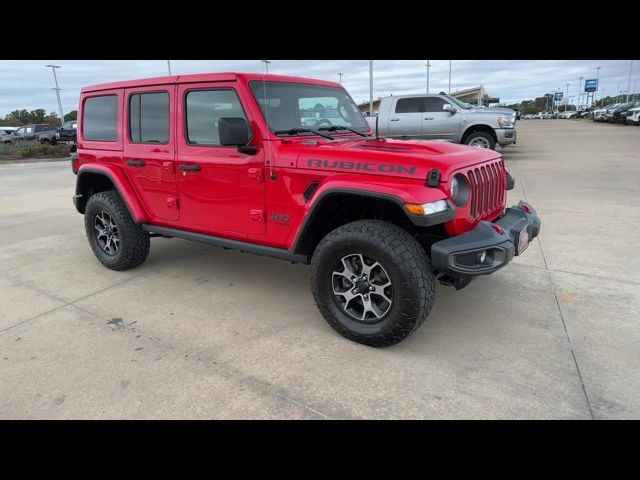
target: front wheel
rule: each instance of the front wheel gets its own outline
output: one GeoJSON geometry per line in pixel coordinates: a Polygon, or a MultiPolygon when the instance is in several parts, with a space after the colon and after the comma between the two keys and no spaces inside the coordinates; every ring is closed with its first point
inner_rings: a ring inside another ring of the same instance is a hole
{"type": "Polygon", "coordinates": [[[465,143],[466,145],[489,149],[495,149],[495,145],[496,143],[492,135],[486,132],[478,131],[480,132],[473,132],[469,134],[465,137],[465,143]]]}
{"type": "Polygon", "coordinates": [[[382,347],[394,345],[409,336],[425,321],[433,306],[435,294],[435,283],[429,260],[423,248],[409,232],[387,222],[375,220],[361,220],[341,226],[328,234],[319,244],[312,258],[311,271],[311,288],[317,307],[329,325],[346,338],[369,346],[382,347]]]}

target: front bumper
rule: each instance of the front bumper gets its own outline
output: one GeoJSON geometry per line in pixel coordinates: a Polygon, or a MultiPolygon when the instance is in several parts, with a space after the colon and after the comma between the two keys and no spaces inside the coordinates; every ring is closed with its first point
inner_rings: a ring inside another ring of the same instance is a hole
{"type": "Polygon", "coordinates": [[[506,128],[500,129],[495,129],[497,139],[497,143],[502,147],[513,144],[517,144],[517,133],[515,128],[506,128]]]}
{"type": "Polygon", "coordinates": [[[455,279],[469,279],[476,276],[489,274],[495,272],[509,263],[515,255],[521,254],[526,248],[529,242],[539,234],[541,222],[535,210],[527,203],[520,201],[517,206],[506,209],[505,214],[499,219],[494,222],[481,221],[475,229],[460,235],[436,242],[431,246],[431,258],[434,269],[443,276],[455,279]]]}

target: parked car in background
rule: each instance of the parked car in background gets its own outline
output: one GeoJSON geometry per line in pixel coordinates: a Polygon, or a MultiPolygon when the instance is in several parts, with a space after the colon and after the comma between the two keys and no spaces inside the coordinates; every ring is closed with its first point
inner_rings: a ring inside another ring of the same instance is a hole
{"type": "Polygon", "coordinates": [[[626,122],[628,124],[636,125],[640,125],[640,106],[638,107],[634,107],[630,109],[627,111],[626,122]]]}
{"type": "Polygon", "coordinates": [[[408,139],[438,139],[485,148],[494,149],[496,145],[505,146],[516,143],[516,132],[515,127],[516,115],[513,110],[505,108],[476,108],[443,93],[437,94],[406,95],[385,97],[381,99],[378,117],[365,117],[373,129],[378,128],[378,133],[391,138],[408,139]]]}
{"type": "Polygon", "coordinates": [[[40,133],[36,134],[36,139],[41,143],[45,143],[53,145],[60,144],[66,144],[72,147],[75,147],[77,139],[77,120],[67,122],[60,128],[53,130],[46,130],[40,133]]]}
{"type": "Polygon", "coordinates": [[[0,143],[7,144],[12,143],[15,138],[15,130],[18,128],[6,127],[0,127],[0,143]]]}
{"type": "Polygon", "coordinates": [[[621,103],[616,103],[606,108],[604,115],[604,121],[607,122],[613,122],[613,111],[622,105],[621,103]]]}
{"type": "Polygon", "coordinates": [[[57,132],[57,142],[69,145],[73,148],[76,144],[77,140],[77,120],[73,120],[65,123],[57,132]]]}
{"type": "Polygon", "coordinates": [[[593,120],[597,122],[601,122],[606,120],[606,115],[607,111],[610,106],[606,106],[604,107],[596,108],[593,112],[593,120]]]}
{"type": "Polygon", "coordinates": [[[614,123],[626,123],[627,112],[632,108],[640,106],[640,101],[633,101],[631,102],[627,102],[612,110],[612,114],[611,121],[614,123]]]}
{"type": "Polygon", "coordinates": [[[568,111],[561,112],[558,114],[558,118],[562,119],[566,119],[575,117],[576,113],[575,111],[567,110],[568,111]]]}
{"type": "Polygon", "coordinates": [[[45,131],[53,130],[55,128],[47,124],[29,124],[18,128],[15,135],[14,142],[29,141],[37,140],[38,134],[45,131]]]}

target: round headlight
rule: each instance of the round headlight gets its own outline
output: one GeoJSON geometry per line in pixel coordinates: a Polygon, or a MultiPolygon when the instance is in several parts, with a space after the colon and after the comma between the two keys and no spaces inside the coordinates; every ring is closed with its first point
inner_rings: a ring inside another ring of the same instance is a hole
{"type": "Polygon", "coordinates": [[[456,206],[461,207],[467,204],[470,195],[470,191],[469,184],[465,176],[461,174],[456,174],[451,181],[451,186],[450,190],[452,199],[456,206]]]}
{"type": "Polygon", "coordinates": [[[459,187],[459,182],[456,176],[454,176],[451,182],[451,188],[450,186],[451,194],[452,198],[456,198],[458,193],[459,187]]]}

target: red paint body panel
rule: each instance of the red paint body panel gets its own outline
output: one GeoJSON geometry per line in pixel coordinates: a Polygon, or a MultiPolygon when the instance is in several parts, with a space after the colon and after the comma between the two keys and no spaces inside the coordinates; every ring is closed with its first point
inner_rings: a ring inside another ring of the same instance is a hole
{"type": "Polygon", "coordinates": [[[128,179],[120,164],[121,157],[115,157],[111,155],[105,155],[101,152],[94,155],[89,155],[87,161],[81,164],[78,173],[79,179],[85,172],[100,173],[108,177],[113,183],[116,188],[127,204],[130,212],[136,223],[147,223],[151,218],[145,210],[136,190],[128,179]]]}
{"type": "MultiPolygon", "coordinates": [[[[312,84],[340,88],[338,83],[284,76],[253,74],[218,73],[212,74],[182,75],[113,83],[82,88],[80,100],[78,142],[80,172],[88,168],[108,173],[128,205],[136,221],[256,243],[291,250],[307,216],[324,194],[336,188],[378,193],[395,197],[401,202],[420,204],[448,198],[451,178],[457,172],[465,172],[494,163],[498,182],[506,185],[504,168],[500,154],[493,151],[437,141],[367,141],[351,133],[332,134],[338,141],[331,141],[317,136],[279,137],[270,132],[249,87],[250,81],[263,80],[312,84]],[[217,147],[189,144],[186,137],[185,94],[193,89],[233,89],[239,97],[253,134],[250,144],[258,148],[254,155],[239,152],[235,147],[217,147]],[[170,142],[165,145],[131,144],[128,134],[128,98],[133,92],[168,91],[171,96],[170,142]],[[117,142],[87,142],[82,136],[82,122],[84,103],[88,97],[107,94],[119,96],[118,137],[117,142]],[[441,182],[438,188],[426,187],[427,174],[433,169],[441,171],[441,182]],[[312,198],[305,202],[304,193],[312,181],[319,184],[312,198]],[[131,167],[126,163],[131,159],[144,160],[144,168],[131,167]],[[181,164],[201,166],[201,171],[180,171],[181,164]],[[275,182],[270,179],[270,172],[275,174],[275,182]]],[[[481,220],[493,220],[504,212],[506,191],[495,189],[491,209],[473,217],[470,204],[456,210],[456,218],[445,225],[449,235],[457,235],[474,227],[481,220]]]]}

